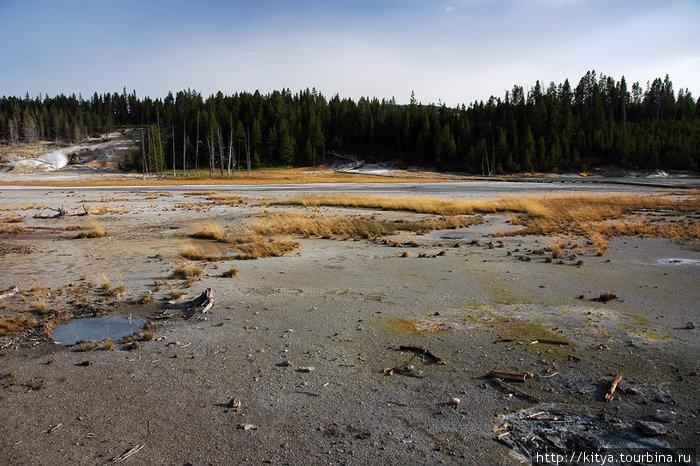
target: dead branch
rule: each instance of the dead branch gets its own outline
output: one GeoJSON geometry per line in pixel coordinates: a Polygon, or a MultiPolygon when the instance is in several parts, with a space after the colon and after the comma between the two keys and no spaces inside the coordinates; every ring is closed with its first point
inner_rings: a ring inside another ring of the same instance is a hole
{"type": "Polygon", "coordinates": [[[18,292],[19,290],[19,288],[18,287],[14,287],[14,288],[2,294],[0,294],[0,299],[4,299],[12,296],[18,292]]]}
{"type": "Polygon", "coordinates": [[[605,395],[605,401],[611,401],[613,398],[618,385],[622,379],[622,375],[618,374],[617,374],[614,379],[607,391],[605,395]]]}
{"type": "Polygon", "coordinates": [[[56,219],[63,218],[67,216],[67,212],[63,207],[57,208],[59,209],[48,207],[46,208],[53,211],[57,213],[54,215],[35,215],[34,218],[41,219],[56,219]]]}
{"type": "Polygon", "coordinates": [[[418,346],[406,345],[401,345],[397,348],[401,351],[408,351],[416,353],[425,358],[437,364],[445,364],[442,359],[438,357],[428,350],[424,348],[418,346]]]}
{"type": "Polygon", "coordinates": [[[539,339],[532,341],[531,344],[542,344],[561,345],[569,345],[572,343],[565,341],[554,340],[548,339],[539,339]]]}
{"type": "Polygon", "coordinates": [[[533,378],[534,374],[527,372],[511,372],[492,369],[484,376],[490,378],[503,378],[519,382],[524,382],[528,378],[533,378]]]}
{"type": "Polygon", "coordinates": [[[132,448],[121,455],[110,460],[114,463],[118,463],[123,461],[127,459],[140,451],[145,445],[146,444],[141,444],[143,445],[137,445],[132,448]]]}
{"type": "Polygon", "coordinates": [[[496,384],[502,388],[515,394],[523,398],[529,399],[537,403],[541,403],[541,400],[535,396],[521,390],[511,385],[507,384],[498,378],[492,379],[496,384]]]}

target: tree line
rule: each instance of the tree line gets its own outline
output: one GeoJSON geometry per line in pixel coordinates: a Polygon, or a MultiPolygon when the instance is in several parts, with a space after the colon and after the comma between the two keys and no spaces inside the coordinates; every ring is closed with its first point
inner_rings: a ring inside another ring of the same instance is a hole
{"type": "Polygon", "coordinates": [[[408,105],[398,105],[394,99],[361,98],[356,101],[336,95],[328,99],[314,89],[292,93],[288,88],[265,94],[244,92],[226,96],[220,92],[204,99],[200,93],[188,89],[162,98],[138,98],[134,92],[95,94],[89,99],[78,96],[1,97],[0,102],[0,139],[11,144],[41,140],[76,142],[83,138],[130,127],[142,128],[141,151],[130,156],[125,167],[146,172],[207,170],[210,176],[235,174],[236,170],[272,166],[314,166],[324,162],[328,152],[350,154],[371,162],[397,160],[404,166],[433,167],[440,170],[485,174],[578,171],[606,164],[626,168],[700,170],[700,100],[695,101],[687,88],[674,91],[669,75],[649,81],[644,87],[588,71],[573,88],[568,80],[543,87],[539,81],[527,89],[517,85],[500,97],[456,107],[418,103],[413,94],[408,105]]]}

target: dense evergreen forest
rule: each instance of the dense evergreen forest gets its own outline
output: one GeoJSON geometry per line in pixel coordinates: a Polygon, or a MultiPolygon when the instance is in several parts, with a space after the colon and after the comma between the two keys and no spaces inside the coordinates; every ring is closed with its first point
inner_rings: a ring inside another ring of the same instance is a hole
{"type": "Polygon", "coordinates": [[[590,70],[573,89],[568,81],[543,87],[539,81],[529,90],[517,85],[502,98],[494,98],[455,108],[420,104],[412,97],[409,105],[399,105],[392,99],[361,98],[356,102],[336,95],[329,100],[312,89],[293,94],[286,89],[263,95],[258,92],[225,96],[220,92],[205,99],[192,89],[159,99],[141,98],[127,92],[81,97],[3,97],[0,101],[0,138],[9,143],[43,141],[76,142],[85,137],[128,127],[142,127],[142,151],[130,155],[127,168],[151,172],[200,168],[223,174],[242,168],[270,166],[310,166],[322,163],[327,152],[353,154],[369,162],[397,160],[404,166],[432,167],[441,170],[475,173],[554,172],[585,169],[605,165],[630,168],[700,170],[700,99],[696,102],[686,89],[675,93],[669,76],[648,82],[644,89],[636,82],[629,89],[624,77],[619,81],[590,70]]]}

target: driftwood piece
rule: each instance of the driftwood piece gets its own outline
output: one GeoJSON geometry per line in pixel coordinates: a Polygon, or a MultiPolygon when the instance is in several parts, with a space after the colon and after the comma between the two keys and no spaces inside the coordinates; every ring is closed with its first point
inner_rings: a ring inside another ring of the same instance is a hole
{"type": "Polygon", "coordinates": [[[511,385],[507,384],[500,379],[495,377],[494,381],[498,386],[519,396],[526,399],[529,399],[537,403],[541,403],[541,400],[535,396],[521,390],[511,385]]]}
{"type": "Polygon", "coordinates": [[[484,377],[491,378],[499,378],[506,379],[519,382],[524,382],[528,378],[533,378],[534,374],[527,372],[513,372],[491,369],[484,377]]]}
{"type": "Polygon", "coordinates": [[[445,364],[442,359],[438,357],[431,352],[427,349],[418,346],[406,345],[401,345],[397,348],[401,351],[408,351],[416,353],[429,360],[437,364],[445,364]]]}
{"type": "Polygon", "coordinates": [[[614,379],[607,391],[605,395],[605,401],[611,401],[613,398],[618,385],[622,379],[622,375],[618,374],[617,374],[614,379]]]}
{"type": "Polygon", "coordinates": [[[539,339],[532,341],[531,344],[542,344],[561,345],[570,345],[571,343],[567,341],[554,340],[550,339],[539,339]]]}
{"type": "Polygon", "coordinates": [[[19,287],[15,287],[10,290],[2,294],[0,294],[0,299],[4,299],[12,296],[15,294],[19,291],[19,287]]]}
{"type": "Polygon", "coordinates": [[[191,301],[187,309],[191,312],[196,312],[205,313],[209,311],[212,307],[214,303],[213,293],[211,288],[207,288],[206,290],[202,292],[200,296],[191,301]]]}
{"type": "Polygon", "coordinates": [[[121,455],[110,460],[114,463],[118,463],[124,461],[135,454],[139,452],[145,445],[146,444],[140,444],[142,445],[137,445],[132,448],[121,455]]]}

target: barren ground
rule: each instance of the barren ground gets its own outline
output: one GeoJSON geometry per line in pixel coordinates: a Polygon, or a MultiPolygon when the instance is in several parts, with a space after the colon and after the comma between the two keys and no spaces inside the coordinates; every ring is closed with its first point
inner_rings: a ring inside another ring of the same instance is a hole
{"type": "MultiPolygon", "coordinates": [[[[512,229],[505,214],[486,215],[484,225],[420,235],[405,232],[389,239],[421,243],[418,247],[393,247],[373,241],[290,237],[300,246],[284,256],[242,261],[194,261],[204,275],[191,283],[169,277],[180,261],[181,246],[201,220],[214,220],[228,231],[248,224],[263,212],[292,211],[300,208],[263,206],[261,202],[320,188],[217,188],[242,197],[242,203],[217,203],[180,188],[0,188],[0,218],[21,215],[24,232],[0,234],[0,293],[17,286],[19,293],[0,300],[0,316],[29,316],[38,301],[44,302],[47,312],[86,312],[67,303],[79,296],[100,312],[132,314],[152,319],[163,310],[175,309],[175,317],[153,322],[154,339],[130,351],[120,342],[111,350],[83,351],[56,345],[36,332],[0,338],[0,458],[11,464],[99,464],[140,446],[127,461],[136,464],[298,463],[397,464],[519,464],[512,450],[496,440],[502,416],[529,407],[548,416],[591,415],[611,429],[598,428],[590,443],[566,442],[570,450],[590,448],[609,440],[611,430],[641,446],[679,452],[700,445],[698,378],[700,347],[698,329],[685,329],[687,322],[699,324],[700,268],[696,265],[663,265],[660,258],[700,259],[698,245],[638,237],[613,239],[603,257],[588,250],[576,254],[585,264],[547,262],[534,251],[547,246],[545,237],[509,236],[489,247],[490,233],[512,229]],[[87,225],[87,217],[32,218],[55,213],[49,207],[78,212],[82,203],[113,212],[90,216],[107,229],[107,237],[74,239],[87,225]],[[176,310],[207,288],[212,288],[216,302],[211,313],[183,319],[176,310]],[[506,390],[482,376],[491,369],[533,373],[525,383],[509,382],[534,399],[506,390]],[[639,431],[636,420],[656,421],[657,410],[677,413],[659,436],[639,431]],[[396,351],[399,344],[426,347],[446,364],[435,364],[408,351],[396,351]],[[114,284],[122,281],[127,295],[115,298],[97,288],[105,276],[114,284]],[[612,402],[601,401],[616,373],[624,376],[612,402]],[[383,371],[412,364],[415,377],[383,371]],[[618,297],[607,302],[593,301],[606,291],[618,297]],[[187,293],[171,304],[170,288],[187,293]],[[566,346],[532,342],[549,339],[571,343],[566,346]],[[150,289],[154,303],[136,303],[150,289]],[[239,273],[230,279],[220,275],[233,266],[239,273]]],[[[317,212],[411,221],[427,217],[416,213],[321,207],[317,212]]],[[[462,197],[489,197],[495,188],[476,184],[457,193],[462,197]]],[[[212,254],[226,254],[229,245],[208,240],[189,240],[212,254]]],[[[385,188],[388,195],[415,194],[413,186],[385,188]]],[[[606,192],[628,188],[598,185],[575,189],[606,192]]],[[[450,191],[443,185],[434,185],[438,196],[450,191]]],[[[525,190],[520,184],[499,189],[525,190]]],[[[349,184],[333,191],[354,191],[349,184]]],[[[531,192],[553,189],[536,185],[531,192]]]]}

